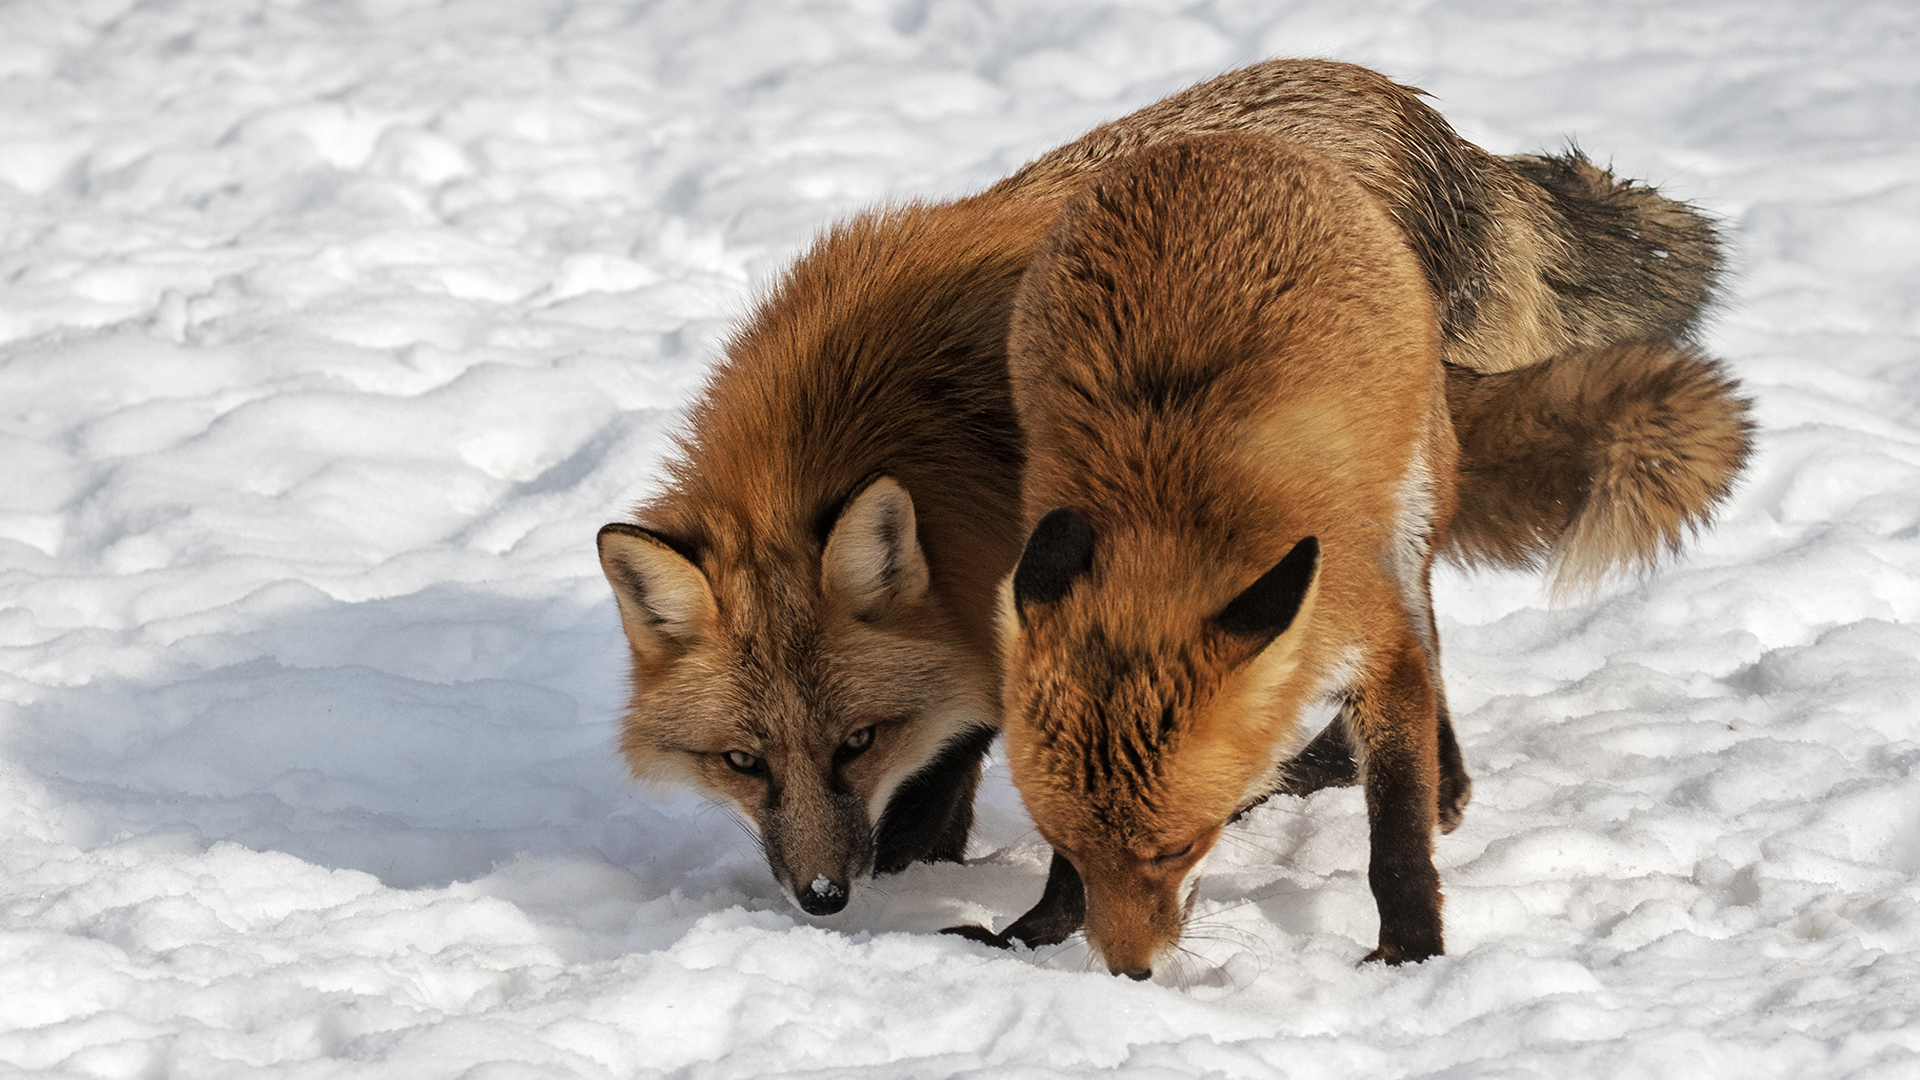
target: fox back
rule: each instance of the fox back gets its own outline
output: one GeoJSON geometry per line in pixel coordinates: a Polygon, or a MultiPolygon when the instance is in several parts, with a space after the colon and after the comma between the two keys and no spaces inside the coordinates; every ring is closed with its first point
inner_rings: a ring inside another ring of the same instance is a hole
{"type": "Polygon", "coordinates": [[[1321,155],[1292,141],[1219,134],[1174,140],[1133,153],[1102,171],[1061,213],[1017,294],[1009,355],[1016,407],[1030,440],[1023,506],[1033,531],[1003,601],[1008,763],[1038,828],[1085,880],[1087,937],[1113,971],[1143,977],[1180,938],[1188,877],[1232,816],[1267,792],[1305,706],[1329,697],[1367,700],[1354,714],[1373,788],[1391,792],[1393,856],[1419,895],[1382,900],[1384,959],[1409,959],[1439,951],[1438,896],[1429,853],[1437,784],[1436,697],[1427,667],[1431,626],[1426,588],[1434,541],[1453,510],[1454,443],[1446,411],[1437,311],[1416,258],[1377,201],[1321,155]]]}
{"type": "Polygon", "coordinates": [[[1033,161],[993,189],[1005,192],[1071,189],[1108,161],[1169,138],[1238,131],[1281,138],[1316,152],[1356,181],[1384,207],[1417,258],[1438,305],[1445,360],[1470,372],[1499,372],[1525,367],[1564,353],[1635,340],[1687,341],[1711,297],[1723,259],[1711,219],[1642,185],[1619,181],[1574,150],[1562,155],[1496,156],[1461,138],[1418,92],[1367,68],[1329,60],[1292,59],[1261,62],[1217,77],[1105,125],[1033,161]]]}
{"type": "Polygon", "coordinates": [[[1065,194],[1115,157],[1176,137],[1240,131],[1284,138],[1325,156],[1377,199],[1406,238],[1436,299],[1463,462],[1459,525],[1446,540],[1446,554],[1462,564],[1547,569],[1556,591],[1577,596],[1615,572],[1648,570],[1705,525],[1731,492],[1751,447],[1748,405],[1718,364],[1690,346],[1715,292],[1724,261],[1718,233],[1710,217],[1645,185],[1618,179],[1574,149],[1558,154],[1495,156],[1466,141],[1413,89],[1355,64],[1295,58],[1262,62],[1219,76],[1110,123],[1042,156],[994,187],[995,192],[1065,194]]]}

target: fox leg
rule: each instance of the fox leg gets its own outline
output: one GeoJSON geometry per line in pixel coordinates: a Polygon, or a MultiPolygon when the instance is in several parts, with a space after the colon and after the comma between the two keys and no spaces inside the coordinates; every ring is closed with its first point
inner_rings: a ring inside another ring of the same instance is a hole
{"type": "Polygon", "coordinates": [[[967,925],[946,928],[942,932],[1002,948],[1010,948],[1016,942],[1030,948],[1060,943],[1083,926],[1085,915],[1085,895],[1083,882],[1070,861],[1055,851],[1052,857],[1042,897],[1036,905],[998,935],[983,927],[967,925]]]}
{"type": "MultiPolygon", "coordinates": [[[[1450,716],[1439,668],[1438,632],[1431,602],[1431,563],[1430,558],[1403,589],[1403,602],[1407,608],[1437,716],[1437,745],[1439,776],[1436,795],[1437,822],[1441,833],[1451,833],[1459,826],[1471,794],[1471,779],[1466,771],[1450,716]]],[[[1273,793],[1304,796],[1325,787],[1352,785],[1360,780],[1360,769],[1349,734],[1357,722],[1352,701],[1343,704],[1339,716],[1324,728],[1300,753],[1281,766],[1279,780],[1273,793]]],[[[1429,541],[1421,540],[1422,549],[1430,547],[1429,541]]]]}
{"type": "Polygon", "coordinates": [[[874,832],[874,870],[880,874],[897,873],[915,862],[963,862],[984,757],[997,731],[983,726],[950,741],[935,759],[897,788],[874,832]]]}
{"type": "MultiPolygon", "coordinates": [[[[1270,794],[1305,796],[1323,788],[1351,786],[1360,782],[1360,769],[1346,732],[1350,722],[1344,708],[1341,715],[1326,726],[1300,753],[1282,765],[1280,782],[1270,794]]],[[[1471,778],[1467,774],[1448,710],[1443,703],[1437,706],[1438,726],[1439,781],[1437,796],[1438,827],[1442,833],[1452,833],[1460,824],[1471,790],[1471,778]]]]}
{"type": "Polygon", "coordinates": [[[1446,703],[1442,700],[1437,703],[1437,741],[1439,776],[1437,799],[1437,823],[1440,833],[1452,833],[1461,823],[1465,807],[1470,799],[1472,785],[1470,777],[1466,770],[1446,703]]]}
{"type": "MultiPolygon", "coordinates": [[[[1437,796],[1438,827],[1442,833],[1451,833],[1459,826],[1471,794],[1471,780],[1466,771],[1452,723],[1440,667],[1439,636],[1432,603],[1431,576],[1432,562],[1430,556],[1421,570],[1417,597],[1408,599],[1408,611],[1424,662],[1437,720],[1437,746],[1439,774],[1437,796]]],[[[1431,550],[1431,541],[1423,546],[1431,550]]]]}
{"type": "Polygon", "coordinates": [[[966,847],[974,816],[974,804],[982,770],[982,761],[976,760],[971,767],[964,770],[952,795],[953,801],[944,825],[922,861],[964,863],[966,847]]]}
{"type": "Polygon", "coordinates": [[[1410,635],[1386,659],[1386,666],[1350,695],[1348,715],[1365,750],[1363,768],[1370,837],[1369,882],[1380,917],[1379,945],[1365,959],[1397,964],[1444,953],[1438,873],[1432,861],[1432,837],[1438,815],[1439,761],[1439,712],[1423,651],[1410,635]]]}
{"type": "Polygon", "coordinates": [[[1346,733],[1346,722],[1343,715],[1330,722],[1301,752],[1281,766],[1279,784],[1271,794],[1303,796],[1327,787],[1351,786],[1359,781],[1359,767],[1346,733]]]}
{"type": "Polygon", "coordinates": [[[1229,819],[1229,824],[1236,822],[1247,813],[1276,795],[1303,797],[1324,788],[1351,786],[1359,782],[1359,766],[1346,733],[1347,721],[1344,707],[1341,714],[1319,732],[1300,753],[1278,766],[1273,786],[1238,809],[1229,819]]]}

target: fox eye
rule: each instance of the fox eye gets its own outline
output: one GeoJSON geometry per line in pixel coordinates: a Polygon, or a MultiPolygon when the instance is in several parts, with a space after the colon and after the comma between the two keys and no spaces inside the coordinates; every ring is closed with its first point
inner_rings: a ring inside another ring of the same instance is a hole
{"type": "Polygon", "coordinates": [[[1191,842],[1177,850],[1163,853],[1152,858],[1151,862],[1157,866],[1164,865],[1184,857],[1191,853],[1194,846],[1191,842]]]}
{"type": "Polygon", "coordinates": [[[835,753],[836,760],[841,763],[849,761],[863,753],[871,746],[875,731],[874,726],[868,726],[852,733],[845,739],[835,753]]]}
{"type": "Polygon", "coordinates": [[[765,773],[764,763],[757,757],[742,750],[729,750],[722,755],[727,764],[736,771],[744,774],[757,776],[765,773]]]}

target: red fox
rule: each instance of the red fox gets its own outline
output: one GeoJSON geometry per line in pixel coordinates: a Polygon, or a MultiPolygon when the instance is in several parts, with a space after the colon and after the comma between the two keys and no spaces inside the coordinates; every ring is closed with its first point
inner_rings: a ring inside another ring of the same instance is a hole
{"type": "Polygon", "coordinates": [[[1436,547],[1455,510],[1456,445],[1448,410],[1436,305],[1404,234],[1346,170],[1293,141],[1237,133],[1161,141],[1107,166],[1065,205],[1016,295],[1008,352],[1015,404],[1029,443],[1023,504],[1034,527],[1006,590],[1004,714],[1010,771],[1040,832],[1085,882],[1085,935],[1112,972],[1144,980],[1182,935],[1190,875],[1232,817],[1267,794],[1303,708],[1333,699],[1362,754],[1371,844],[1369,879],[1381,918],[1376,960],[1413,962],[1443,951],[1438,878],[1430,855],[1441,785],[1439,685],[1428,578],[1436,547]]]}
{"type": "Polygon", "coordinates": [[[993,596],[1021,545],[1018,504],[1021,443],[1006,385],[1004,339],[1012,292],[1050,216],[1032,201],[982,200],[873,213],[830,231],[792,268],[741,332],[691,413],[668,491],[640,510],[641,524],[607,524],[597,542],[632,652],[634,688],[620,747],[638,777],[690,785],[738,808],[755,827],[774,875],[802,910],[820,916],[842,910],[854,879],[926,859],[962,860],[982,758],[999,727],[993,596]]]}
{"type": "MultiPolygon", "coordinates": [[[[1021,551],[1019,503],[1024,446],[1007,387],[1005,340],[1015,286],[1060,205],[1107,162],[1142,146],[1207,130],[1281,133],[1340,158],[1408,235],[1433,294],[1444,297],[1441,344],[1466,457],[1452,554],[1466,561],[1549,566],[1570,580],[1649,561],[1705,520],[1728,489],[1744,452],[1744,406],[1715,366],[1684,348],[1720,265],[1712,225],[1688,207],[1612,177],[1578,156],[1497,159],[1462,141],[1410,90],[1362,68],[1322,61],[1271,61],[1220,77],[1093,131],[969,199],[872,211],[827,231],[776,284],[728,347],[686,426],[663,493],[599,535],[599,550],[632,650],[633,694],[623,722],[621,750],[639,778],[688,785],[736,808],[758,832],[775,877],[806,912],[840,911],[857,877],[964,855],[981,761],[1000,724],[993,598],[1021,551]],[[1552,468],[1551,483],[1515,481],[1515,462],[1552,468]],[[1664,454],[1659,485],[1638,462],[1664,454]]],[[[1353,781],[1356,767],[1336,724],[1275,782],[1281,792],[1353,781]]],[[[1442,722],[1443,822],[1456,821],[1470,789],[1448,724],[1442,722]]],[[[1047,919],[1015,924],[1018,941],[1058,940],[1079,921],[1056,903],[1047,919]]],[[[1076,881],[1049,892],[1078,900],[1076,881]]]]}

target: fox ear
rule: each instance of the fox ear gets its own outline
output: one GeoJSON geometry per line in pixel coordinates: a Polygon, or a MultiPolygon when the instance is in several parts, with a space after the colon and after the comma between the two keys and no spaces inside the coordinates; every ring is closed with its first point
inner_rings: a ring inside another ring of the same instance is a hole
{"type": "Polygon", "coordinates": [[[1071,508],[1061,507],[1050,512],[1039,521],[1027,542],[1013,576],[1013,593],[1016,609],[1022,612],[1033,603],[1052,603],[1064,597],[1076,579],[1090,569],[1095,537],[1091,526],[1081,514],[1071,508]]]}
{"type": "Polygon", "coordinates": [[[692,561],[663,537],[638,526],[614,522],[603,527],[596,540],[603,571],[615,593],[625,631],[634,648],[649,652],[691,639],[710,625],[716,614],[715,600],[706,577],[692,561]]]}
{"type": "Polygon", "coordinates": [[[1231,636],[1265,645],[1286,631],[1300,610],[1316,578],[1319,558],[1319,545],[1316,537],[1309,536],[1299,541],[1286,556],[1225,606],[1212,620],[1216,628],[1231,636]]]}
{"type": "Polygon", "coordinates": [[[857,618],[868,621],[881,618],[894,603],[920,598],[929,587],[929,572],[917,535],[916,517],[911,496],[898,482],[884,475],[873,478],[848,501],[829,533],[822,561],[822,591],[847,600],[857,618]]]}

